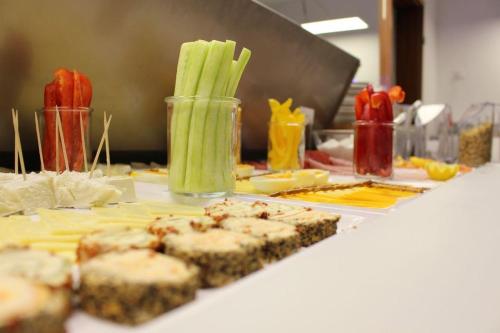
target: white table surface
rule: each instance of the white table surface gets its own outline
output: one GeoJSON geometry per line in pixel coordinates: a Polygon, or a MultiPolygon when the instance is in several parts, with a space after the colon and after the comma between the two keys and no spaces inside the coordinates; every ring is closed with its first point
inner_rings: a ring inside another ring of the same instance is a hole
{"type": "Polygon", "coordinates": [[[200,293],[198,300],[136,328],[128,328],[93,319],[82,313],[77,313],[68,324],[68,332],[232,332],[244,333],[267,332],[492,332],[500,332],[500,165],[489,165],[472,173],[449,182],[387,214],[374,214],[353,232],[346,232],[321,242],[224,288],[200,293]]]}

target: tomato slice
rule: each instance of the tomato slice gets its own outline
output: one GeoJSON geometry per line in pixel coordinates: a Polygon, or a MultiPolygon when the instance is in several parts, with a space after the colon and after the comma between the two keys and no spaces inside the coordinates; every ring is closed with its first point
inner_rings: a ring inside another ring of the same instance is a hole
{"type": "Polygon", "coordinates": [[[405,92],[402,88],[402,87],[397,85],[392,87],[388,90],[388,94],[390,99],[392,103],[401,103],[404,101],[405,97],[405,92]]]}

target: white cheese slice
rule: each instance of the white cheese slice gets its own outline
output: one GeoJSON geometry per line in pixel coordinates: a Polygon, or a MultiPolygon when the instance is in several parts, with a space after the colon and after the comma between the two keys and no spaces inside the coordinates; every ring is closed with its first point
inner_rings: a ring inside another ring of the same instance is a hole
{"type": "Polygon", "coordinates": [[[128,176],[114,176],[110,177],[106,177],[106,183],[115,187],[121,191],[121,195],[116,202],[136,202],[137,200],[134,181],[132,177],[128,176]]]}

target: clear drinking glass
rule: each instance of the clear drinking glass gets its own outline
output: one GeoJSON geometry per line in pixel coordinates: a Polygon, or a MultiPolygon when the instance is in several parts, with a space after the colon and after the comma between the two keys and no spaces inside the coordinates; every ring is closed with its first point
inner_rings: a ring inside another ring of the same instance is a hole
{"type": "Polygon", "coordinates": [[[268,169],[275,171],[294,170],[303,168],[305,151],[305,124],[296,122],[274,121],[270,121],[269,126],[268,151],[268,169]]]}
{"type": "Polygon", "coordinates": [[[169,178],[169,188],[173,193],[192,197],[208,198],[224,196],[232,193],[235,185],[235,168],[234,153],[236,137],[236,113],[241,100],[234,98],[215,98],[194,96],[196,97],[166,97],[167,109],[168,129],[167,134],[169,178]]]}
{"type": "Polygon", "coordinates": [[[354,124],[354,171],[356,176],[375,178],[391,178],[393,174],[393,140],[394,122],[383,122],[385,123],[366,121],[356,121],[354,124]]]}
{"type": "Polygon", "coordinates": [[[66,170],[66,158],[69,170],[76,171],[83,171],[87,168],[90,168],[91,148],[90,136],[91,130],[91,115],[94,109],[85,107],[70,108],[68,107],[52,107],[39,109],[38,112],[41,145],[45,170],[56,171],[62,171],[66,170]],[[56,115],[58,111],[61,126],[56,137],[56,115]],[[66,154],[64,154],[62,137],[64,140],[64,145],[66,154]]]}

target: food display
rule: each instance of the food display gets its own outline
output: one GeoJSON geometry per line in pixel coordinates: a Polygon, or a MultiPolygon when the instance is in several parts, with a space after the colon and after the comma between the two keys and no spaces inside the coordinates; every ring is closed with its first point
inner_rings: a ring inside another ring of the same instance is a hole
{"type": "Polygon", "coordinates": [[[49,287],[21,277],[0,274],[0,332],[33,333],[65,333],[64,323],[68,315],[69,309],[66,300],[63,295],[54,291],[49,287]]]}
{"type": "Polygon", "coordinates": [[[176,78],[174,96],[166,100],[170,114],[169,155],[169,188],[174,193],[196,193],[201,196],[205,193],[227,193],[233,190],[235,180],[233,154],[235,132],[234,115],[240,102],[234,98],[238,85],[251,54],[250,50],[243,48],[237,61],[233,60],[236,44],[232,41],[221,42],[214,40],[210,42],[199,40],[182,44],[179,56],[176,78]]]}
{"type": "Polygon", "coordinates": [[[286,223],[255,218],[234,218],[230,217],[224,219],[220,222],[220,226],[224,229],[236,232],[247,234],[262,240],[265,242],[263,248],[263,256],[266,261],[270,261],[279,260],[298,251],[301,245],[299,234],[294,226],[286,223]]]}
{"type": "Polygon", "coordinates": [[[78,245],[77,256],[79,262],[85,262],[98,255],[110,252],[122,251],[134,249],[148,249],[155,250],[159,248],[160,242],[158,237],[140,229],[132,229],[129,227],[119,227],[117,228],[111,228],[94,232],[86,235],[81,238],[78,245]]]}
{"type": "Polygon", "coordinates": [[[240,233],[217,229],[213,229],[203,233],[171,234],[166,235],[163,239],[166,254],[176,257],[200,267],[201,280],[203,287],[216,287],[225,285],[262,268],[261,258],[264,242],[254,237],[240,233]]]}
{"type": "Polygon", "coordinates": [[[338,184],[330,185],[314,188],[309,188],[285,191],[273,194],[273,196],[287,199],[350,206],[366,208],[377,208],[381,209],[393,207],[400,201],[405,199],[414,197],[425,190],[424,189],[407,186],[401,186],[370,182],[343,184],[338,184]]]}
{"type": "Polygon", "coordinates": [[[269,99],[269,104],[271,111],[271,117],[269,125],[268,160],[269,169],[277,171],[284,170],[294,170],[299,169],[303,166],[304,152],[304,133],[306,122],[305,116],[299,108],[291,111],[292,99],[288,98],[283,104],[274,99],[269,99]]]}
{"type": "Polygon", "coordinates": [[[372,86],[368,85],[355,97],[355,111],[356,121],[354,127],[355,131],[354,158],[355,171],[357,175],[366,176],[391,177],[393,172],[392,168],[393,156],[393,116],[392,103],[404,101],[405,95],[404,91],[398,86],[392,87],[388,92],[382,91],[375,92],[372,86]]]}
{"type": "Polygon", "coordinates": [[[183,234],[197,232],[203,232],[209,229],[218,227],[218,222],[207,216],[166,216],[168,217],[159,218],[147,226],[147,230],[151,233],[161,238],[168,234],[183,234]]]}
{"type": "Polygon", "coordinates": [[[180,260],[149,250],[144,249],[121,252],[113,252],[98,256],[82,264],[80,268],[81,282],[79,294],[82,309],[87,312],[98,317],[109,319],[121,323],[135,325],[145,322],[165,312],[194,299],[196,290],[199,284],[198,275],[198,269],[194,266],[186,264],[180,260]]]}
{"type": "Polygon", "coordinates": [[[65,170],[65,164],[62,153],[58,156],[56,147],[59,143],[56,125],[58,111],[61,121],[61,129],[63,134],[65,151],[70,170],[82,171],[84,164],[85,146],[82,140],[81,132],[86,133],[89,123],[89,109],[92,98],[92,85],[87,76],[75,70],[71,71],[63,68],[54,71],[54,80],[45,86],[44,99],[44,119],[45,127],[43,141],[43,157],[46,170],[65,170]],[[56,158],[59,159],[56,165],[56,158]]]}

